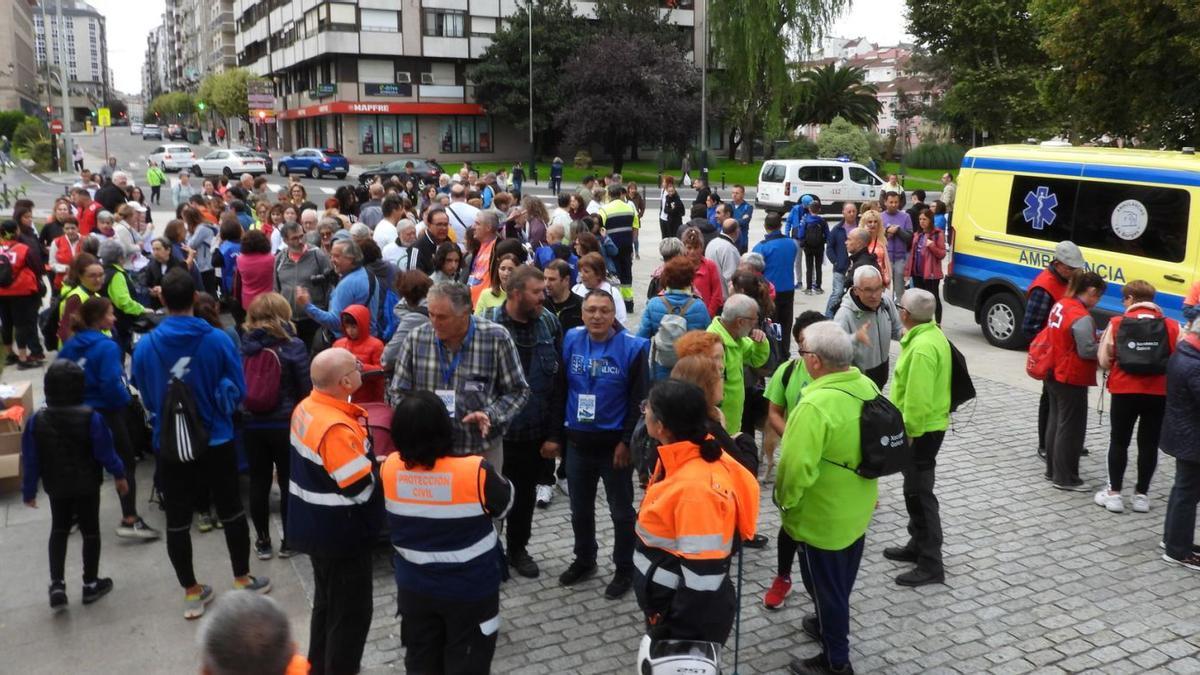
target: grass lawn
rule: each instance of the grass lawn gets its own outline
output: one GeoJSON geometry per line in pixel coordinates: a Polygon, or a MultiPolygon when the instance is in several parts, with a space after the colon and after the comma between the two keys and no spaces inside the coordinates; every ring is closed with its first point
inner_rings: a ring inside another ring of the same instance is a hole
{"type": "MultiPolygon", "coordinates": [[[[941,176],[947,169],[921,169],[905,167],[901,181],[902,185],[909,189],[921,188],[926,189],[935,188],[941,190],[941,176]]],[[[880,170],[880,174],[885,180],[888,174],[901,174],[901,168],[899,162],[884,162],[880,170]]]]}
{"type": "MultiPolygon", "coordinates": [[[[723,172],[727,189],[735,183],[750,186],[756,186],[761,163],[757,162],[747,165],[720,159],[715,167],[710,169],[710,180],[720,189],[723,172]]],[[[656,186],[658,182],[658,163],[654,161],[642,161],[632,162],[626,161],[621,172],[623,179],[636,182],[644,186],[656,186]]],[[[612,163],[595,163],[592,169],[579,169],[568,163],[564,165],[564,183],[578,183],[587,175],[604,175],[612,172],[612,163]]],[[[483,173],[495,171],[502,167],[511,171],[512,162],[476,162],[472,165],[483,173]]],[[[538,165],[538,174],[539,182],[545,183],[549,178],[550,160],[540,159],[538,165]]],[[[461,163],[447,163],[442,166],[449,172],[454,173],[461,167],[461,163]]],[[[668,168],[668,173],[672,173],[679,178],[679,167],[668,168]]],[[[693,169],[692,176],[698,178],[698,170],[693,169]]]]}

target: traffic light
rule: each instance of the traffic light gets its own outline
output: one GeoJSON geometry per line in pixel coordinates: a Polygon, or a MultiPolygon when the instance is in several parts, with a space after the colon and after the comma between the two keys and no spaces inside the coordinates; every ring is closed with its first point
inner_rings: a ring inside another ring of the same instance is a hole
{"type": "Polygon", "coordinates": [[[265,118],[267,113],[263,110],[259,110],[261,111],[258,111],[258,116],[260,120],[266,119],[265,118]]]}
{"type": "Polygon", "coordinates": [[[91,112],[90,110],[90,116],[94,118],[95,118],[99,115],[98,114],[96,110],[92,110],[91,112]]]}
{"type": "Polygon", "coordinates": [[[46,106],[45,110],[48,116],[52,116],[53,112],[53,107],[51,106],[46,106]]]}
{"type": "Polygon", "coordinates": [[[199,111],[203,112],[206,108],[207,106],[205,102],[201,100],[197,103],[197,107],[199,111]]]}

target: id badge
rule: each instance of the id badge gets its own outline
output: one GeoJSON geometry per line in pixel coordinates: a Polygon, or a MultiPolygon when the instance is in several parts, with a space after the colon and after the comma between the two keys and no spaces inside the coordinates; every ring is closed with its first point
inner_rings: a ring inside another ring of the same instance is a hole
{"type": "Polygon", "coordinates": [[[439,389],[435,391],[435,393],[445,406],[448,415],[452,416],[455,414],[456,406],[456,392],[452,389],[439,389]]]}
{"type": "Polygon", "coordinates": [[[592,394],[581,394],[578,398],[577,420],[581,422],[594,422],[596,413],[596,396],[592,394]]]}

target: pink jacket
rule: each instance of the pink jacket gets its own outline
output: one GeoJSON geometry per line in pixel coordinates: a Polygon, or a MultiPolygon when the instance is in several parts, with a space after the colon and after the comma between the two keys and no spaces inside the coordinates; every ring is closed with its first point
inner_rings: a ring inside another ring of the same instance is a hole
{"type": "Polygon", "coordinates": [[[942,267],[942,262],[946,254],[945,234],[941,230],[933,229],[930,235],[924,235],[920,232],[914,232],[909,256],[905,265],[904,276],[925,279],[942,279],[944,275],[942,267]],[[922,269],[914,270],[914,262],[917,258],[918,244],[923,236],[932,239],[932,246],[925,248],[921,257],[923,263],[922,269]]]}
{"type": "Polygon", "coordinates": [[[240,299],[243,309],[247,309],[257,296],[274,291],[274,271],[275,261],[274,256],[268,253],[247,254],[243,252],[237,259],[237,274],[240,280],[240,299]]]}

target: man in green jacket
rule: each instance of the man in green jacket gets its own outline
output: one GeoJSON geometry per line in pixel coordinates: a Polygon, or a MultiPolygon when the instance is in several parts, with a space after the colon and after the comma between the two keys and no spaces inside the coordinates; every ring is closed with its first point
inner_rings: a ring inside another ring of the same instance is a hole
{"type": "Polygon", "coordinates": [[[909,288],[903,295],[899,312],[905,333],[900,342],[900,355],[893,375],[891,398],[903,415],[906,431],[913,449],[913,462],[903,473],[903,491],[908,518],[909,541],[903,546],[885,548],[884,555],[887,559],[917,564],[915,568],[896,577],[896,583],[905,586],[918,586],[944,582],[944,570],[941,549],[943,539],[937,499],[933,493],[936,458],[949,423],[951,363],[949,342],[934,320],[936,300],[930,291],[909,288]]]}
{"type": "Polygon", "coordinates": [[[161,195],[161,187],[165,180],[165,175],[162,169],[150,159],[146,174],[147,183],[151,188],[150,202],[154,204],[160,204],[161,195]]]}
{"type": "Polygon", "coordinates": [[[724,347],[724,395],[721,405],[721,410],[725,418],[724,427],[732,435],[741,432],[745,395],[743,366],[760,367],[766,363],[770,355],[770,346],[763,331],[756,328],[758,321],[758,305],[755,300],[743,294],[735,294],[726,299],[721,316],[714,318],[707,330],[721,337],[724,347]]]}
{"type": "Polygon", "coordinates": [[[863,401],[880,396],[878,386],[850,364],[854,353],[852,338],[833,322],[823,321],[804,329],[801,356],[812,380],[789,417],[781,443],[782,451],[776,475],[774,499],[781,512],[783,528],[799,545],[802,580],[818,611],[801,619],[804,632],[822,644],[822,652],[806,659],[793,658],[788,666],[791,673],[851,673],[848,638],[849,624],[849,599],[861,561],[866,531],[878,500],[877,480],[862,478],[852,470],[861,462],[860,423],[863,401]]]}

